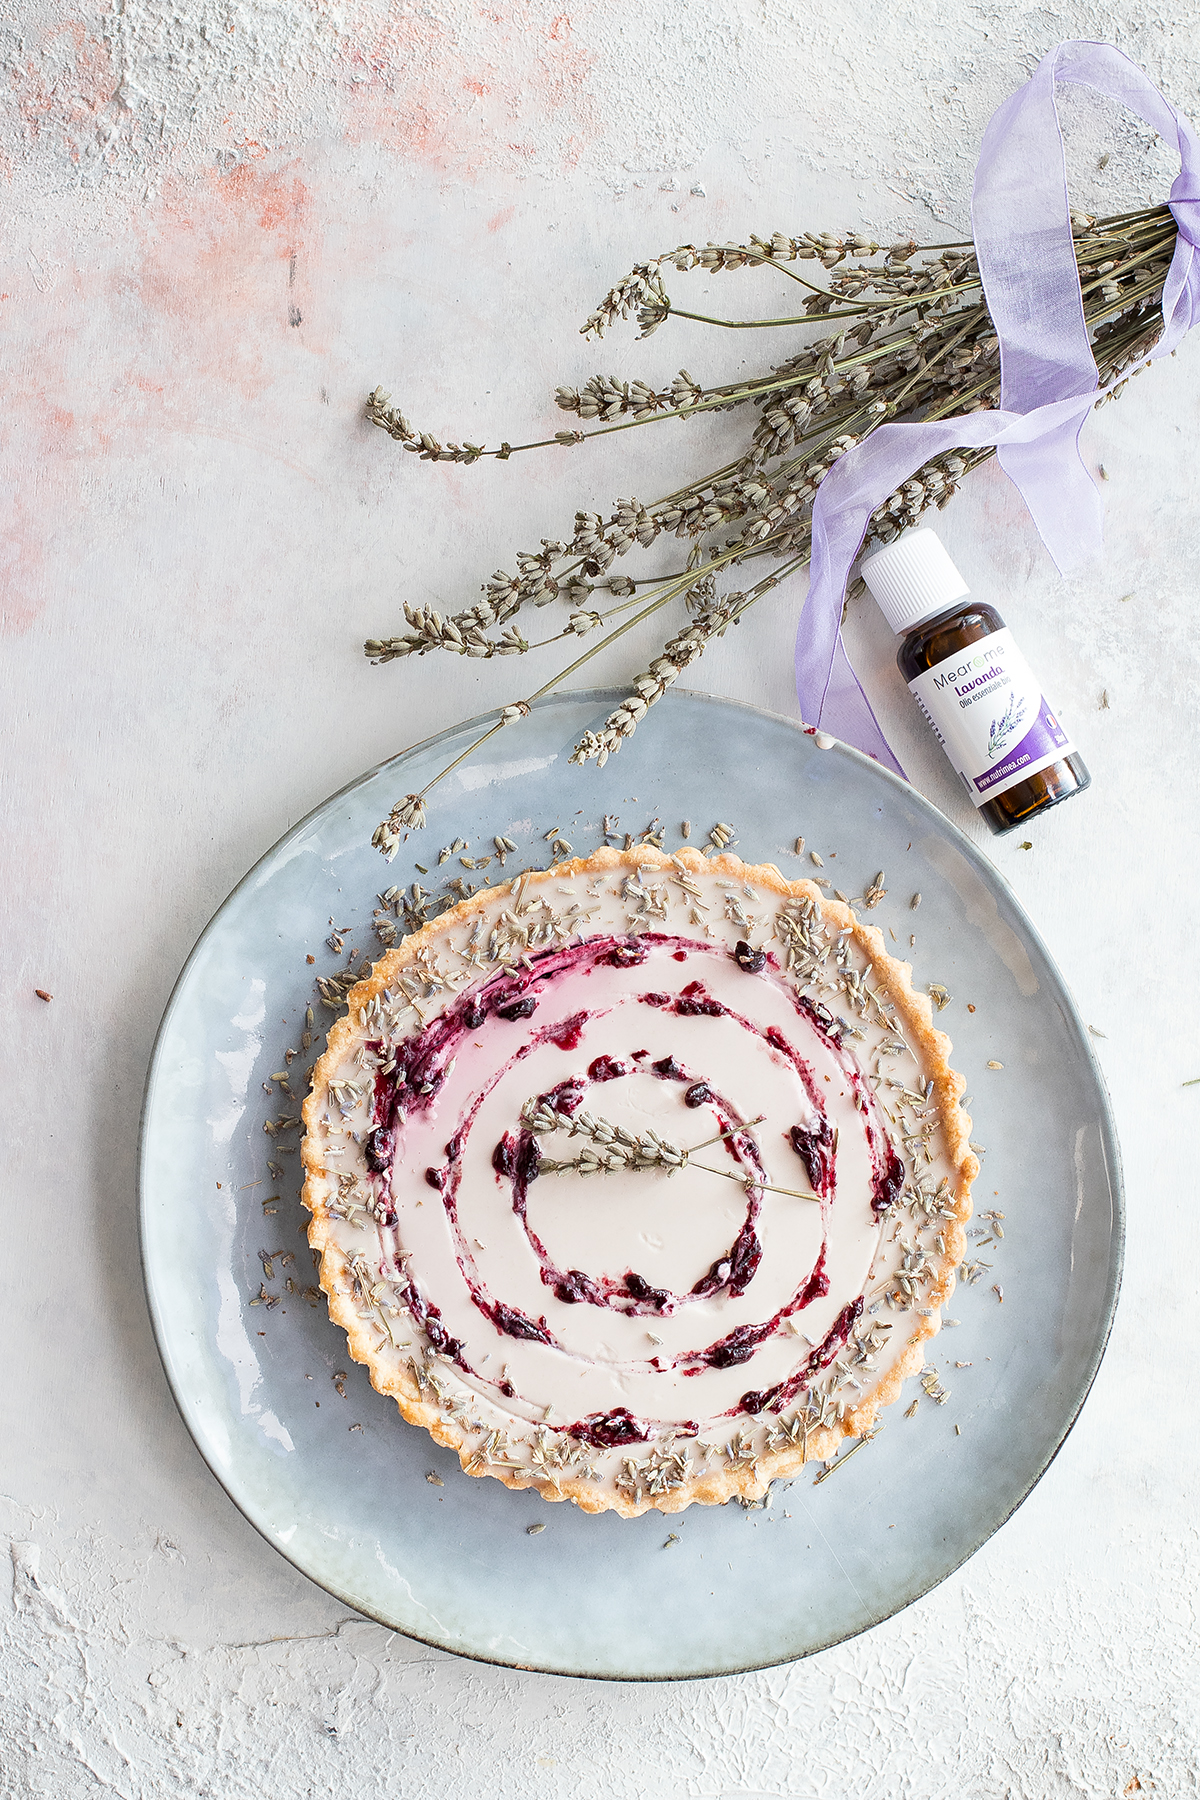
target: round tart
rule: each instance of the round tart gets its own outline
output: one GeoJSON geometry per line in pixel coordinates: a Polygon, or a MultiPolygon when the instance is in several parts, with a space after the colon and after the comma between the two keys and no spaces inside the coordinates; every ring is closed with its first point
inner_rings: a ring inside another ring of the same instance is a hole
{"type": "Polygon", "coordinates": [[[962,1253],[976,1163],[947,1040],[879,932],[809,881],[787,882],[773,866],[641,848],[562,863],[475,895],[391,949],[349,995],[349,1012],[332,1027],[304,1106],[305,1202],[330,1312],[378,1390],[459,1457],[466,1472],[624,1516],[764,1496],[768,1485],[872,1429],[907,1377],[921,1370],[962,1253]]]}

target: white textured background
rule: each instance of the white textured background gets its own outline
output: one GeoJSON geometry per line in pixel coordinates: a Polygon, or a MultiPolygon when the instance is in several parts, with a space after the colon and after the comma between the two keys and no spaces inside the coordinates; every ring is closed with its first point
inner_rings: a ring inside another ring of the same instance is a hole
{"type": "MultiPolygon", "coordinates": [[[[555,429],[552,386],[600,370],[709,376],[741,368],[748,345],[679,322],[640,346],[629,329],[589,348],[575,325],[633,260],[681,241],[865,224],[883,237],[960,235],[977,141],[989,113],[1058,37],[1105,36],[1131,51],[1185,111],[1200,112],[1197,7],[885,3],[783,0],[129,0],[89,11],[33,0],[21,25],[0,23],[0,332],[4,342],[0,727],[3,993],[15,1031],[4,1086],[5,1345],[0,1400],[0,1529],[12,1539],[12,1600],[0,1589],[0,1790],[5,1800],[360,1795],[603,1800],[1015,1799],[1195,1794],[1200,1766],[1194,1272],[1200,1044],[1196,939],[1200,343],[1145,376],[1088,427],[1089,454],[1109,470],[1107,559],[1091,581],[1061,582],[999,473],[980,472],[940,522],[975,591],[995,597],[1069,717],[1096,779],[1091,795],[1033,830],[1034,851],[989,840],[1098,1029],[1129,1172],[1130,1240],[1124,1296],[1109,1356],[1079,1425],[1032,1499],[961,1573],[896,1621],[805,1664],[731,1681],[633,1689],[506,1673],[435,1654],[346,1614],[259,1541],[207,1474],[174,1412],[151,1340],[136,1257],[134,1159],[141,1086],[156,1021],[191,942],[234,881],[291,821],[385,753],[544,681],[556,663],[366,667],[358,643],[397,626],[402,595],[466,605],[491,569],[619,494],[658,492],[666,467],[696,469],[730,424],[657,428],[586,449],[463,470],[419,467],[360,422],[362,395],[380,379],[424,429],[495,442],[555,429]]],[[[1127,119],[1070,103],[1077,199],[1100,209],[1164,196],[1172,171],[1159,145],[1127,119]]],[[[795,586],[767,600],[692,682],[789,712],[795,586]]],[[[858,606],[851,627],[887,730],[920,786],[979,836],[890,664],[894,646],[873,607],[858,606]]],[[[686,304],[744,313],[776,301],[764,272],[690,282],[686,304]]],[[[599,670],[630,675],[650,640],[627,640],[599,670]]]]}

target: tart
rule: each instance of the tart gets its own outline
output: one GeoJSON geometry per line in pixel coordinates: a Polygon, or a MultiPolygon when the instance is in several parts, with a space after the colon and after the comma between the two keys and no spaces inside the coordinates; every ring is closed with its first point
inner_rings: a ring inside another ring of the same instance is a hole
{"type": "Polygon", "coordinates": [[[348,995],[348,1013],[333,1025],[304,1106],[304,1197],[330,1315],[376,1387],[475,1475],[622,1516],[764,1497],[770,1483],[872,1431],[906,1378],[919,1372],[955,1280],[977,1167],[948,1040],[878,930],[815,885],[733,857],[640,848],[567,861],[472,896],[390,950],[348,995]]]}

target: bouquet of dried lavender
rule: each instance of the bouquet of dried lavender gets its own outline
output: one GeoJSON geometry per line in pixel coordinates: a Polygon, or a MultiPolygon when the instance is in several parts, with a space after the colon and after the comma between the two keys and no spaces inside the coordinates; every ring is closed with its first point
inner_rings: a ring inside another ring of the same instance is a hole
{"type": "MultiPolygon", "coordinates": [[[[516,554],[516,574],[497,570],[475,605],[450,615],[405,604],[405,632],[365,643],[365,653],[376,664],[437,651],[478,658],[524,655],[560,640],[599,634],[586,650],[535,691],[505,707],[496,724],[420,790],[398,802],[371,841],[391,861],[405,831],[424,825],[427,790],[495,733],[516,721],[610,643],[676,600],[686,609],[684,620],[599,731],[583,735],[571,760],[604,763],[685,668],[768,592],[810,560],[812,501],[833,464],[886,420],[937,420],[999,404],[999,353],[972,243],[879,245],[860,234],[775,236],[739,245],[684,245],[637,266],[612,288],[581,329],[591,339],[634,315],[645,338],[676,316],[731,330],[810,328],[810,340],[760,376],[706,388],[683,369],[666,389],[594,375],[582,388],[558,388],[556,405],[581,423],[546,440],[497,447],[442,442],[415,430],[379,388],[367,400],[367,417],[422,461],[467,463],[583,441],[669,419],[746,409],[748,432],[738,453],[720,469],[654,501],[619,500],[609,517],[578,511],[571,535],[516,554]],[[715,272],[766,269],[803,290],[796,314],[762,320],[722,319],[686,310],[671,299],[666,279],[697,268],[715,272]],[[666,533],[688,544],[683,569],[650,579],[612,573],[616,559],[653,546],[666,533]],[[526,636],[528,613],[558,600],[570,608],[564,626],[535,641],[526,636]],[[747,564],[765,568],[737,590],[717,593],[717,579],[747,564]],[[814,323],[832,328],[812,339],[814,323]]],[[[1102,387],[1142,364],[1162,330],[1162,289],[1175,247],[1176,221],[1166,206],[1100,219],[1075,213],[1072,226],[1082,297],[1102,387]]],[[[953,452],[928,462],[875,510],[869,535],[883,543],[952,496],[963,476],[995,453],[991,447],[953,452]]]]}

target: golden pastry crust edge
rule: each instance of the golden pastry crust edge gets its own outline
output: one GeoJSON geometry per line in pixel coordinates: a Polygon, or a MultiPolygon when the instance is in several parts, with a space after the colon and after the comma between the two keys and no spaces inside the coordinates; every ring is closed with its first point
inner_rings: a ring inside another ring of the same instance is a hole
{"type": "Polygon", "coordinates": [[[709,859],[690,847],[671,853],[644,846],[628,851],[607,848],[519,875],[447,909],[382,956],[347,996],[347,1011],[331,1026],[302,1108],[304,1126],[301,1153],[305,1176],[301,1198],[311,1217],[307,1241],[320,1255],[319,1277],[331,1320],[345,1331],[350,1357],[365,1366],[375,1390],[395,1401],[403,1417],[459,1456],[464,1473],[501,1480],[510,1489],[536,1489],[546,1501],[570,1500],[588,1512],[614,1511],[628,1519],[652,1510],[673,1515],[691,1505],[760,1500],[774,1481],[796,1476],[808,1460],[828,1461],[847,1437],[860,1437],[875,1429],[880,1412],[899,1397],[904,1381],[924,1367],[924,1344],[940,1330],[940,1307],[950,1298],[965,1249],[965,1225],[971,1214],[971,1188],[980,1167],[969,1145],[971,1121],[958,1104],[965,1089],[965,1078],[949,1066],[951,1039],[934,1025],[932,1000],[912,987],[912,965],[889,955],[880,928],[862,922],[846,903],[826,897],[813,881],[789,880],[772,864],[749,865],[727,852],[709,859]],[[824,921],[853,932],[854,941],[871,960],[874,976],[902,1018],[927,1079],[932,1078],[949,1160],[955,1171],[953,1194],[956,1217],[944,1224],[945,1253],[932,1259],[937,1272],[925,1295],[929,1317],[916,1316],[910,1341],[895,1363],[835,1426],[813,1430],[801,1444],[763,1452],[751,1467],[704,1469],[677,1490],[636,1500],[576,1477],[537,1478],[490,1466],[472,1467],[468,1434],[424,1398],[408,1371],[384,1369],[353,1300],[348,1261],[330,1231],[334,1221],[321,1204],[330,1181],[316,1134],[326,1112],[329,1079],[363,1034],[356,1015],[449,927],[469,922],[482,907],[519,887],[639,867],[669,867],[678,862],[766,888],[781,899],[807,897],[819,904],[824,921]]]}

